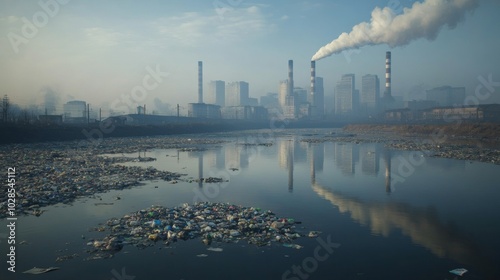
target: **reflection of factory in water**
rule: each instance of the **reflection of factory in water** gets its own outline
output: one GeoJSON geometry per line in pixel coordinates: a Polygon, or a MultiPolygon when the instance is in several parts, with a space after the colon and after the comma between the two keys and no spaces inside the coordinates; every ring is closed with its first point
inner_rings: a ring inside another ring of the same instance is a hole
{"type": "Polygon", "coordinates": [[[359,158],[359,147],[357,144],[349,143],[334,143],[335,149],[335,161],[336,165],[343,174],[350,175],[354,175],[355,171],[355,165],[359,158]]]}
{"type": "Polygon", "coordinates": [[[374,175],[376,176],[379,172],[379,150],[377,145],[372,145],[367,144],[360,146],[359,150],[361,162],[361,172],[366,175],[374,175]]]}
{"type": "Polygon", "coordinates": [[[479,247],[464,234],[454,226],[441,221],[437,212],[430,209],[414,207],[408,204],[396,202],[367,202],[347,196],[316,183],[312,183],[311,186],[313,191],[326,200],[338,208],[339,212],[349,214],[354,221],[362,225],[369,227],[373,234],[388,237],[392,231],[399,230],[404,236],[408,236],[414,244],[417,244],[427,249],[435,255],[442,258],[450,258],[458,262],[475,266],[480,267],[486,266],[487,262],[479,247]]]}
{"type": "Polygon", "coordinates": [[[291,139],[292,140],[284,140],[278,142],[279,148],[278,156],[279,166],[284,169],[288,170],[288,188],[289,192],[293,192],[293,182],[294,160],[294,148],[296,144],[295,140],[291,139]]]}
{"type": "MultiPolygon", "coordinates": [[[[229,172],[248,168],[250,164],[250,157],[258,154],[269,158],[272,154],[277,156],[278,164],[281,169],[286,170],[287,186],[291,193],[294,188],[294,181],[298,182],[296,176],[301,176],[305,170],[303,169],[304,163],[308,166],[310,176],[316,177],[317,173],[323,173],[325,166],[325,158],[329,159],[327,165],[329,169],[324,175],[328,176],[334,170],[338,170],[344,175],[352,176],[356,173],[356,169],[360,170],[363,175],[377,177],[380,173],[380,164],[384,164],[385,187],[387,192],[391,192],[391,176],[390,171],[391,167],[390,154],[386,151],[381,151],[382,147],[377,144],[364,144],[331,142],[315,143],[303,142],[295,138],[277,140],[274,147],[257,147],[253,145],[247,145],[244,138],[234,143],[202,151],[189,151],[189,157],[198,159],[198,179],[213,176],[219,171],[224,170],[229,172]]],[[[199,180],[202,188],[202,180],[199,180]]]]}

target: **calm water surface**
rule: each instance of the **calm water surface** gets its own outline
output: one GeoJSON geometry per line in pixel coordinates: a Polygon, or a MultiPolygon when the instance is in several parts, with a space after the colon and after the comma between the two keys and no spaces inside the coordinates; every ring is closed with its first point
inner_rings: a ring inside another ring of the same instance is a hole
{"type": "MultiPolygon", "coordinates": [[[[307,131],[303,130],[282,132],[263,142],[273,142],[272,146],[244,145],[255,142],[254,133],[213,135],[229,141],[223,144],[203,146],[204,150],[180,151],[175,149],[143,151],[126,156],[145,156],[158,158],[153,162],[126,163],[187,174],[177,185],[162,181],[146,182],[142,186],[100,194],[93,198],[80,199],[72,204],[47,207],[45,213],[39,217],[22,217],[18,218],[17,241],[25,240],[27,244],[17,246],[17,275],[7,274],[5,261],[0,276],[4,279],[265,279],[500,279],[498,265],[500,261],[500,202],[500,166],[482,163],[423,157],[418,153],[385,149],[382,143],[309,143],[300,141],[307,138],[323,138],[330,130],[307,131]],[[154,205],[173,207],[185,202],[192,203],[197,201],[225,202],[271,210],[279,216],[289,217],[302,222],[303,231],[320,230],[322,240],[342,244],[337,248],[327,251],[317,239],[304,237],[296,240],[303,248],[298,250],[284,247],[275,242],[272,246],[258,247],[241,242],[234,244],[221,244],[222,252],[207,251],[200,239],[176,242],[167,248],[159,242],[157,246],[139,250],[132,246],[126,246],[111,259],[85,261],[88,239],[102,238],[103,233],[87,231],[112,217],[117,217],[154,205]],[[60,270],[40,275],[26,275],[19,272],[35,267],[59,266],[60,270]],[[197,183],[197,177],[225,177],[229,182],[218,184],[197,183]],[[470,271],[460,277],[449,274],[449,270],[463,267],[470,271]],[[81,256],[56,264],[56,257],[76,253],[81,256]],[[99,201],[113,204],[96,206],[99,201]],[[208,254],[204,259],[197,254],[208,254]]],[[[6,252],[6,239],[1,239],[2,252],[6,252]]]]}

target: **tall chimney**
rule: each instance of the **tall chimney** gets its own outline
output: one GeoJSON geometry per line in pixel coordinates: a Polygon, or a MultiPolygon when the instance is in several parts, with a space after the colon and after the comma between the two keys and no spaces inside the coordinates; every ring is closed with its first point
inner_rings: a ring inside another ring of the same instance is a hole
{"type": "Polygon", "coordinates": [[[203,72],[202,65],[202,61],[198,61],[198,103],[203,103],[203,83],[202,70],[203,72]]]}
{"type": "Polygon", "coordinates": [[[288,92],[288,96],[292,96],[293,94],[294,85],[293,80],[293,60],[289,60],[288,63],[288,81],[289,85],[288,92]]]}
{"type": "Polygon", "coordinates": [[[388,51],[386,53],[386,75],[385,73],[386,81],[386,89],[384,93],[384,97],[389,98],[391,97],[391,53],[392,52],[388,51]]]}
{"type": "Polygon", "coordinates": [[[311,76],[310,80],[311,80],[310,91],[311,99],[310,97],[311,106],[313,106],[313,108],[316,104],[315,103],[315,60],[311,61],[311,76]]]}

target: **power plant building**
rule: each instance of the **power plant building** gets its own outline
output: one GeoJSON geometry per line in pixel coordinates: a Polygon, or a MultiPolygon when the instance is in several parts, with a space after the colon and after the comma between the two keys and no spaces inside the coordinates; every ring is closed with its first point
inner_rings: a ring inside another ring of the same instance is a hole
{"type": "Polygon", "coordinates": [[[355,88],[355,74],[343,74],[340,81],[338,81],[335,90],[335,114],[341,116],[351,116],[356,113],[359,101],[358,93],[355,88]]]}
{"type": "Polygon", "coordinates": [[[220,106],[211,104],[199,103],[189,103],[188,106],[188,117],[199,118],[220,118],[221,116],[221,111],[220,106]]]}
{"type": "Polygon", "coordinates": [[[227,106],[222,108],[221,109],[221,114],[223,119],[229,119],[250,120],[266,120],[268,117],[268,111],[266,108],[259,106],[227,106]]]}
{"type": "Polygon", "coordinates": [[[286,119],[293,119],[297,118],[298,109],[300,104],[294,91],[293,72],[293,60],[288,60],[288,80],[280,82],[280,92],[279,99],[281,108],[283,113],[283,117],[286,119]]]}
{"type": "Polygon", "coordinates": [[[212,104],[207,104],[203,103],[203,65],[202,61],[198,61],[198,103],[188,103],[188,117],[199,118],[221,118],[220,106],[212,104]]]}
{"type": "Polygon", "coordinates": [[[360,105],[362,113],[370,114],[376,112],[379,98],[380,94],[380,83],[379,79],[377,75],[364,75],[362,78],[362,84],[360,100],[360,105]]]}
{"type": "Polygon", "coordinates": [[[64,115],[64,122],[73,123],[82,123],[87,122],[87,105],[85,101],[79,101],[73,100],[75,101],[70,101],[63,105],[64,115]]]}
{"type": "Polygon", "coordinates": [[[243,106],[248,105],[249,93],[249,85],[247,82],[241,81],[237,81],[239,82],[231,82],[226,84],[225,93],[225,106],[243,106]]]}
{"type": "Polygon", "coordinates": [[[323,118],[325,110],[324,103],[325,105],[324,98],[324,87],[323,78],[321,77],[315,77],[314,80],[315,85],[314,88],[314,94],[310,94],[309,98],[309,102],[311,105],[311,114],[313,118],[323,118]]]}
{"type": "Polygon", "coordinates": [[[207,102],[209,104],[213,104],[218,105],[222,107],[225,106],[225,82],[220,80],[215,80],[217,81],[211,81],[209,84],[209,88],[207,102]]]}
{"type": "Polygon", "coordinates": [[[279,95],[278,100],[279,98],[279,104],[281,107],[282,108],[284,107],[286,103],[286,99],[288,94],[288,80],[281,80],[279,86],[279,95]]]}
{"type": "Polygon", "coordinates": [[[465,87],[461,87],[441,86],[443,87],[438,87],[426,91],[427,100],[434,101],[440,106],[463,106],[465,101],[465,87]]]}

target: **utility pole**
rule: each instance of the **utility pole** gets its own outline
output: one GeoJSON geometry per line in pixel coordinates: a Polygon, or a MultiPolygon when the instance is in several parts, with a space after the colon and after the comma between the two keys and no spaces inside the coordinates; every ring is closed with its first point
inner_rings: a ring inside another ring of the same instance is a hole
{"type": "Polygon", "coordinates": [[[7,122],[8,118],[8,113],[10,105],[9,99],[7,95],[4,95],[2,102],[2,118],[4,122],[7,122]]]}
{"type": "Polygon", "coordinates": [[[99,119],[100,123],[102,119],[102,111],[100,107],[99,109],[99,119]]]}
{"type": "Polygon", "coordinates": [[[177,115],[178,119],[180,115],[179,111],[180,112],[179,104],[177,104],[177,115]]]}
{"type": "Polygon", "coordinates": [[[90,115],[89,111],[90,109],[89,104],[87,104],[87,124],[91,123],[90,122],[90,115]]]}

